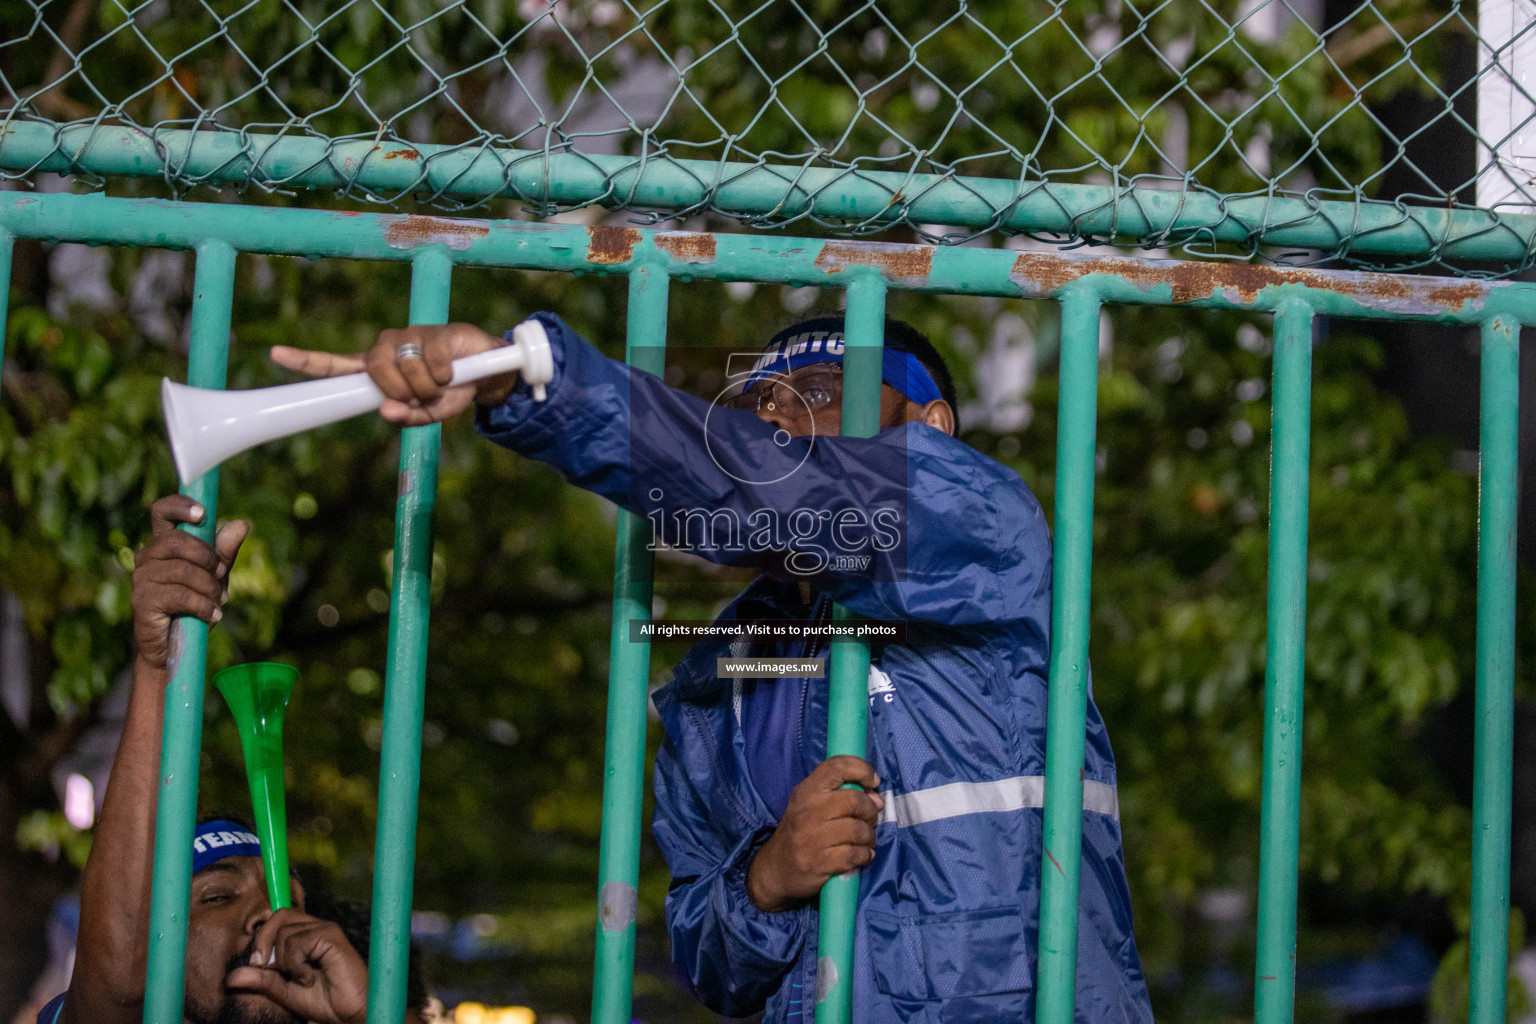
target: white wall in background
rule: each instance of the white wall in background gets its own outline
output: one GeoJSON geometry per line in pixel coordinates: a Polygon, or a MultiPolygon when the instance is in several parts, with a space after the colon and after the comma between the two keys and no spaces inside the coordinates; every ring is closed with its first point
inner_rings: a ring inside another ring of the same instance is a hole
{"type": "Polygon", "coordinates": [[[1536,205],[1536,105],[1531,98],[1536,95],[1536,0],[1478,0],[1479,57],[1478,102],[1478,175],[1476,203],[1488,208],[1500,204],[1536,205]]]}

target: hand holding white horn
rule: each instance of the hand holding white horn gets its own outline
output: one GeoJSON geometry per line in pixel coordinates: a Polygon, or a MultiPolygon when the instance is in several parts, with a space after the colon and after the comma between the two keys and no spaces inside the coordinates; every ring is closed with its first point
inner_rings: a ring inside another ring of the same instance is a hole
{"type": "Polygon", "coordinates": [[[418,325],[382,331],[374,345],[361,356],[341,356],[274,345],[270,356],[278,365],[313,376],[327,377],[366,371],[387,400],[379,409],[384,418],[404,426],[414,426],[446,420],[464,411],[471,403],[500,404],[517,384],[517,373],[505,373],[480,380],[474,388],[451,387],[454,361],[505,346],[505,341],[470,324],[456,323],[444,325],[418,325]],[[414,346],[421,358],[411,358],[408,346],[414,346]]]}
{"type": "Polygon", "coordinates": [[[472,402],[503,402],[521,373],[540,402],[553,375],[553,361],[546,332],[538,321],[529,319],[515,328],[510,346],[468,325],[414,327],[401,331],[386,331],[367,355],[350,356],[275,347],[271,355],[278,364],[321,378],[277,387],[228,392],[190,387],[165,380],[162,384],[162,404],[177,470],[187,484],[230,456],[256,445],[377,409],[395,423],[421,426],[462,412],[472,402]],[[396,364],[394,355],[402,343],[420,346],[423,356],[396,364]]]}

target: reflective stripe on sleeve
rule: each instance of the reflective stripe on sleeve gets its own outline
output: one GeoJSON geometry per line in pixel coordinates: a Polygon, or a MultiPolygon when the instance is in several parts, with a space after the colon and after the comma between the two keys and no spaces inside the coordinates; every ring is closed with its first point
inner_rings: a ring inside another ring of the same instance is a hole
{"type": "MultiPolygon", "coordinates": [[[[906,793],[881,792],[886,801],[878,822],[906,827],[967,814],[1002,812],[1044,808],[1045,777],[1040,775],[1014,777],[988,782],[962,782],[906,793]]],[[[1118,794],[1113,786],[1090,780],[1084,780],[1083,806],[1086,812],[1105,814],[1118,821],[1118,794]]]]}

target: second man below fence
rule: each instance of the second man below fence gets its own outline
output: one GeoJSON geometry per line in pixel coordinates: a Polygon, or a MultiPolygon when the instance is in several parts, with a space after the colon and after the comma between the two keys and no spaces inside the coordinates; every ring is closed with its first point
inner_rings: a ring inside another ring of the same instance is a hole
{"type": "MultiPolygon", "coordinates": [[[[601,354],[552,314],[537,314],[551,342],[556,372],[541,403],[513,375],[449,389],[451,361],[506,343],[468,324],[386,330],[365,357],[273,349],[282,366],[320,376],[367,370],[388,398],[381,413],[396,424],[426,424],[473,409],[479,431],[492,441],[553,466],[572,482],[649,519],[663,543],[669,526],[700,516],[710,528],[693,550],[717,562],[756,566],[761,572],[720,618],[821,621],[837,602],[867,617],[905,623],[905,640],[872,648],[867,758],[826,757],[828,700],[826,679],[729,679],[716,670],[720,657],[811,658],[826,652],[816,641],[698,643],[654,698],[667,735],[657,758],[655,834],[673,877],[666,915],[674,964],[700,999],[717,1012],[784,1023],[810,1017],[817,990],[817,894],[828,877],[861,870],[853,985],[854,1018],[862,1022],[1033,1020],[1040,898],[1052,567],[1048,530],[1040,505],[1016,473],[958,440],[953,384],[942,359],[922,334],[895,319],[885,322],[879,433],[873,438],[841,437],[844,318],[824,317],[792,325],[741,367],[726,367],[731,386],[712,404],[601,354]]],[[[1150,1006],[1134,938],[1122,853],[1113,757],[1102,719],[1090,701],[1087,722],[1076,1007],[1081,1022],[1151,1022],[1150,1006]]]]}

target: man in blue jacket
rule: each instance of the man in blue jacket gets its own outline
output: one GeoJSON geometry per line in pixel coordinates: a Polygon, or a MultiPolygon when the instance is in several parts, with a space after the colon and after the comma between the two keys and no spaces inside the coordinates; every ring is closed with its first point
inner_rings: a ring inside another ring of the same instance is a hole
{"type": "MultiPolygon", "coordinates": [[[[499,443],[556,467],[570,481],[651,519],[659,536],[702,520],[704,545],[684,544],[712,559],[766,570],[723,612],[722,619],[824,620],[836,601],[869,618],[905,622],[905,640],[875,648],[870,671],[869,758],[826,758],[827,691],[823,680],[732,681],[716,675],[719,656],[815,657],[817,643],[703,643],[692,649],[654,700],[667,734],[657,759],[655,835],[674,877],[666,908],[675,964],[704,1004],[730,1016],[764,1012],[770,1022],[809,1020],[816,991],[816,894],[829,876],[862,868],[853,989],[854,1017],[861,1021],[1033,1021],[1040,892],[1051,569],[1050,539],[1039,503],[1015,473],[955,439],[954,393],[942,361],[922,335],[894,320],[886,325],[880,434],[868,439],[840,437],[842,317],[799,323],[775,337],[761,359],[713,406],[600,354],[551,314],[537,314],[552,343],[556,372],[542,403],[513,375],[449,389],[451,361],[504,343],[467,324],[386,331],[365,358],[273,349],[277,363],[314,374],[368,371],[387,396],[384,416],[406,426],[442,420],[475,404],[479,431],[499,443]]],[[[1112,754],[1102,719],[1090,702],[1087,725],[1076,1017],[1091,1022],[1150,1022],[1150,1008],[1134,940],[1122,855],[1112,754]]]]}

